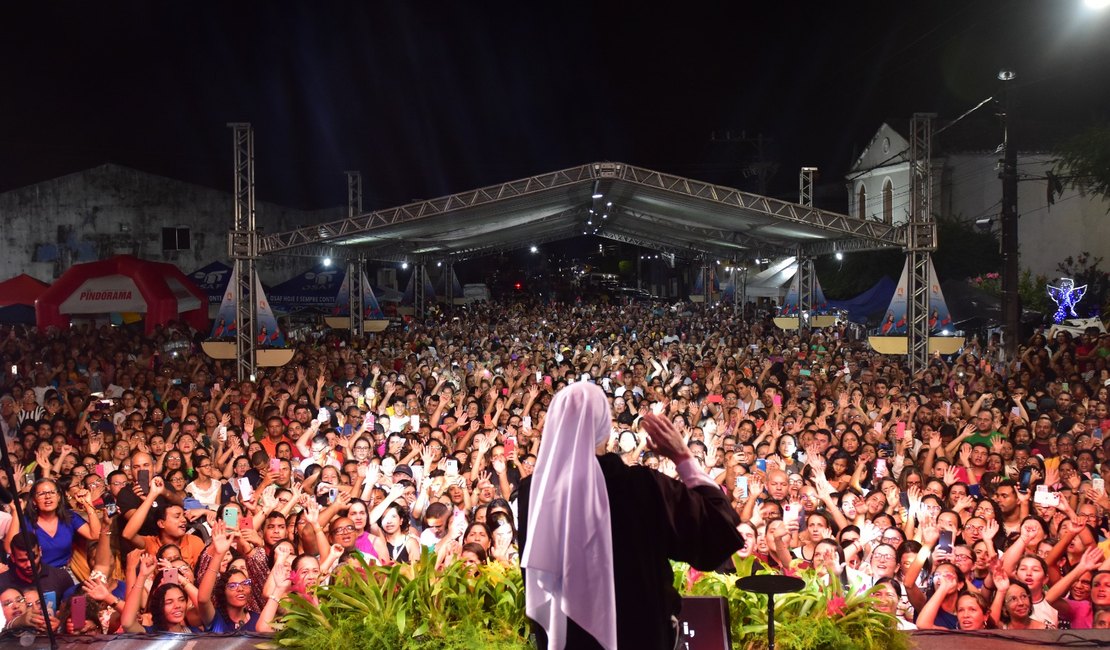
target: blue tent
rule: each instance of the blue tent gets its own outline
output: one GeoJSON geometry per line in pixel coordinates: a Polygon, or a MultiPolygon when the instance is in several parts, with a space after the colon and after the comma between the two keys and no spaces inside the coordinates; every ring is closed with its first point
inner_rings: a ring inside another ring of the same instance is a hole
{"type": "Polygon", "coordinates": [[[209,304],[219,306],[232,276],[232,268],[221,262],[215,261],[188,274],[189,278],[194,282],[201,291],[207,295],[209,304]]]}
{"type": "Polygon", "coordinates": [[[316,309],[329,314],[334,308],[337,294],[346,271],[345,266],[324,266],[321,262],[307,271],[299,274],[267,290],[267,295],[273,308],[287,313],[303,309],[316,309]]]}
{"type": "Polygon", "coordinates": [[[879,313],[887,308],[898,284],[888,276],[883,276],[874,286],[853,298],[839,301],[833,300],[828,301],[832,308],[848,311],[848,320],[859,323],[866,323],[870,320],[877,322],[880,317],[879,313]]]}

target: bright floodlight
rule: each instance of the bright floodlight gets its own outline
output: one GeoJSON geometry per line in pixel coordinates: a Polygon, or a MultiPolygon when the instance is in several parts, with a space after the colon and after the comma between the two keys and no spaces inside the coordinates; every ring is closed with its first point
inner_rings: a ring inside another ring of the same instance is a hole
{"type": "Polygon", "coordinates": [[[592,196],[593,199],[599,199],[603,198],[604,194],[595,192],[592,196]]]}
{"type": "Polygon", "coordinates": [[[323,260],[323,265],[326,267],[330,267],[332,262],[331,258],[326,256],[323,260]]]}
{"type": "Polygon", "coordinates": [[[442,262],[441,261],[437,261],[436,265],[437,267],[441,267],[442,266],[442,262]]]}
{"type": "Polygon", "coordinates": [[[1095,10],[1101,10],[1105,9],[1110,6],[1110,0],[1084,0],[1084,4],[1089,8],[1095,10]]]}
{"type": "Polygon", "coordinates": [[[538,252],[538,247],[534,245],[533,244],[530,248],[530,252],[533,253],[533,254],[538,252]]]}
{"type": "Polygon", "coordinates": [[[839,261],[839,260],[843,260],[843,253],[839,251],[838,250],[835,254],[835,258],[839,261]]]}
{"type": "Polygon", "coordinates": [[[1004,69],[1000,70],[997,76],[999,80],[1006,81],[1012,80],[1016,77],[1016,73],[1012,70],[1004,69]]]}
{"type": "Polygon", "coordinates": [[[403,262],[401,266],[403,270],[404,270],[408,268],[408,264],[407,262],[403,262]]]}

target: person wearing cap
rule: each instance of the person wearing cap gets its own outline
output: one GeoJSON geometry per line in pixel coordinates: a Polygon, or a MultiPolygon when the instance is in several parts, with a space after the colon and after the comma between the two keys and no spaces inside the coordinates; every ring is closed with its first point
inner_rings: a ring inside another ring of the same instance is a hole
{"type": "Polygon", "coordinates": [[[722,490],[697,466],[681,435],[667,419],[648,415],[643,424],[657,452],[675,462],[681,483],[642,466],[627,467],[616,454],[595,455],[604,450],[612,428],[611,412],[604,392],[594,384],[576,381],[553,398],[535,472],[521,483],[519,500],[521,556],[525,582],[527,616],[533,621],[538,648],[635,648],[639,650],[674,648],[681,600],[674,588],[669,559],[684,561],[701,570],[712,570],[744,544],[737,529],[739,519],[722,490]]]}

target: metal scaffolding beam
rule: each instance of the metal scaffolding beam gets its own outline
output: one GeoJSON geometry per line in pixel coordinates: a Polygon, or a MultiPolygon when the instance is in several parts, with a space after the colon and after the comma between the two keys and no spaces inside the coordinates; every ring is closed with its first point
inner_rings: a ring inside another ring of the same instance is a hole
{"type": "Polygon", "coordinates": [[[837,233],[875,240],[887,245],[898,245],[897,227],[877,222],[858,219],[844,215],[745,192],[730,188],[645,169],[624,165],[619,177],[624,182],[666,190],[672,193],[696,198],[709,203],[740,208],[784,221],[810,227],[830,233],[837,233]]]}
{"type": "Polygon", "coordinates": [[[444,267],[445,286],[446,302],[448,310],[454,310],[454,301],[457,296],[454,295],[454,260],[448,260],[444,267]]]}
{"type": "MultiPolygon", "coordinates": [[[[786,243],[768,239],[762,239],[736,231],[693,225],[677,219],[657,216],[622,207],[615,208],[611,214],[624,215],[636,220],[652,224],[651,232],[656,235],[660,229],[666,229],[673,233],[673,238],[679,238],[684,234],[688,236],[692,235],[706,249],[713,247],[712,254],[724,256],[733,255],[740,251],[757,250],[769,254],[793,255],[793,249],[786,243]]],[[[620,223],[618,220],[611,223],[620,223]]],[[[665,238],[672,239],[671,235],[665,238]]]]}
{"type": "Polygon", "coordinates": [[[808,329],[813,303],[815,273],[813,259],[806,256],[799,250],[797,257],[798,314],[799,324],[799,330],[808,329]]]}
{"type": "Polygon", "coordinates": [[[807,254],[814,257],[836,253],[862,252],[880,250],[886,250],[894,248],[905,248],[905,231],[901,227],[896,239],[902,243],[897,245],[881,243],[873,240],[845,238],[840,239],[816,241],[802,246],[802,250],[807,254]]]}
{"type": "MultiPolygon", "coordinates": [[[[798,297],[798,330],[808,329],[810,316],[813,305],[815,274],[813,259],[800,248],[796,252],[797,265],[798,297]]],[[[799,176],[799,206],[813,207],[813,184],[816,167],[802,167],[799,176]]]]}
{"type": "Polygon", "coordinates": [[[814,205],[813,197],[814,179],[817,167],[802,167],[799,174],[799,205],[810,207],[814,205]]]}
{"type": "Polygon", "coordinates": [[[233,227],[228,236],[228,253],[233,262],[233,283],[235,288],[237,304],[236,319],[236,371],[238,380],[255,379],[256,365],[256,352],[255,341],[257,312],[255,263],[259,255],[256,222],[253,130],[250,123],[228,123],[233,132],[234,188],[234,206],[233,227]]]}
{"type": "Polygon", "coordinates": [[[910,220],[906,227],[906,253],[909,266],[907,312],[908,334],[908,361],[912,373],[920,372],[929,365],[929,314],[930,310],[929,273],[931,252],[936,249],[937,228],[931,206],[933,186],[931,159],[934,113],[915,113],[911,122],[910,158],[911,180],[911,211],[910,220]]]}
{"type": "MultiPolygon", "coordinates": [[[[364,258],[360,255],[353,259],[349,258],[347,262],[348,296],[349,301],[350,333],[352,340],[359,338],[363,335],[363,315],[362,311],[363,297],[362,275],[365,269],[364,258]]],[[[361,174],[357,171],[346,171],[348,207],[348,218],[352,218],[362,212],[362,193],[361,174]]]]}
{"type": "MultiPolygon", "coordinates": [[[[804,226],[828,235],[840,235],[868,239],[885,246],[901,246],[900,228],[879,222],[856,219],[852,217],[716,185],[619,163],[594,163],[451,195],[359,215],[287,232],[271,234],[260,238],[259,251],[264,254],[276,253],[302,246],[351,238],[395,225],[477,208],[502,201],[543,194],[565,188],[599,185],[599,190],[611,190],[620,184],[624,184],[659,190],[675,196],[696,200],[696,204],[711,207],[741,210],[756,216],[771,217],[774,221],[804,226]]],[[[766,241],[762,246],[775,246],[778,242],[766,241]]]]}
{"type": "Polygon", "coordinates": [[[310,227],[264,236],[260,242],[260,250],[264,253],[272,253],[303,245],[339,239],[369,232],[396,224],[400,224],[505,200],[535,194],[564,186],[593,181],[593,171],[589,164],[434,199],[419,201],[401,206],[359,215],[310,227]]]}
{"type": "Polygon", "coordinates": [[[414,317],[420,320],[424,319],[426,315],[426,298],[425,287],[426,269],[424,264],[421,260],[413,265],[413,284],[414,306],[414,317]]]}

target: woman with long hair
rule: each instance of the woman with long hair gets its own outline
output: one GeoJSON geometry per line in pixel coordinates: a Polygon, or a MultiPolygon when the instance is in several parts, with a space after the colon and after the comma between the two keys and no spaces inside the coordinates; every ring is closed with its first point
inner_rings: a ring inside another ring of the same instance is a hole
{"type": "MultiPolygon", "coordinates": [[[[101,522],[93,506],[87,490],[79,489],[76,497],[86,516],[81,516],[73,512],[67,507],[64,495],[55,480],[44,478],[34,482],[29,492],[25,512],[26,519],[21,525],[27,525],[35,532],[42,554],[42,562],[57,568],[66,568],[73,554],[75,538],[80,537],[91,541],[99,538],[101,522]]],[[[6,538],[6,543],[10,549],[11,540],[19,533],[21,522],[13,519],[6,538]]]]}
{"type": "Polygon", "coordinates": [[[255,631],[260,614],[249,609],[252,581],[248,573],[233,566],[221,574],[218,569],[240,532],[227,530],[220,520],[213,526],[212,542],[208,549],[211,561],[200,581],[199,594],[202,619],[208,631],[221,634],[239,631],[255,631]]]}
{"type": "Polygon", "coordinates": [[[152,623],[151,627],[145,627],[139,622],[143,587],[147,580],[151,579],[158,565],[155,557],[145,553],[140,558],[136,583],[128,592],[121,615],[121,625],[126,632],[135,633],[149,633],[162,632],[195,634],[201,632],[200,628],[189,625],[187,617],[190,601],[185,589],[180,583],[164,582],[152,590],[147,598],[146,611],[150,614],[152,623]]]}

